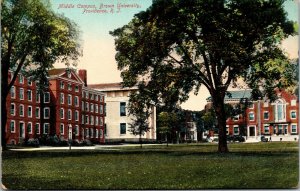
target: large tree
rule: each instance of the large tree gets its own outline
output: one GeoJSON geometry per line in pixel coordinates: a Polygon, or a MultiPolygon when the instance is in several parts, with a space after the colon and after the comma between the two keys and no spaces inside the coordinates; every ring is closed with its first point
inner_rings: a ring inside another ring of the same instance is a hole
{"type": "Polygon", "coordinates": [[[224,105],[224,98],[229,86],[236,84],[238,79],[242,78],[253,88],[256,95],[263,89],[270,93],[277,84],[288,84],[290,80],[281,80],[281,69],[289,66],[286,56],[280,47],[280,42],[285,38],[294,33],[293,22],[287,20],[287,16],[283,6],[284,0],[154,0],[152,6],[145,11],[136,14],[128,24],[111,32],[115,39],[117,53],[116,58],[125,86],[132,86],[138,83],[143,83],[149,89],[149,93],[144,96],[149,96],[157,103],[164,100],[181,101],[187,100],[189,92],[199,90],[200,85],[204,85],[211,94],[213,105],[217,118],[217,127],[219,131],[219,152],[228,152],[226,137],[226,121],[224,105]]]}
{"type": "Polygon", "coordinates": [[[76,64],[76,61],[81,54],[80,50],[79,35],[78,28],[75,23],[62,15],[56,14],[51,8],[49,1],[45,0],[4,0],[0,2],[2,7],[1,14],[1,99],[1,125],[2,145],[4,149],[6,145],[6,136],[5,127],[7,119],[6,103],[6,99],[10,90],[14,83],[19,73],[26,73],[34,70],[37,78],[42,75],[47,75],[47,70],[53,67],[53,64],[57,61],[65,63],[67,65],[76,64]],[[9,82],[8,77],[9,71],[12,71],[12,78],[9,82]]]}

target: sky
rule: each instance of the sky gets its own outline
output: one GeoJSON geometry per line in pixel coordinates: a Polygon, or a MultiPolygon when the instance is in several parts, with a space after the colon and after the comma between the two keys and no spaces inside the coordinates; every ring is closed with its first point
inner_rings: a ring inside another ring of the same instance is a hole
{"type": "MultiPolygon", "coordinates": [[[[117,64],[115,60],[115,53],[114,38],[108,33],[126,24],[133,18],[134,14],[147,9],[152,4],[152,0],[50,0],[52,8],[55,12],[63,14],[72,20],[78,25],[81,32],[81,38],[83,50],[83,55],[79,60],[77,68],[80,69],[86,69],[88,77],[88,84],[101,83],[108,83],[121,82],[120,72],[117,68],[117,64]],[[94,7],[101,11],[97,13],[92,12],[94,7]]],[[[206,103],[206,99],[209,95],[208,91],[203,87],[201,87],[197,97],[192,92],[190,95],[190,99],[181,105],[183,109],[198,110],[203,110],[206,103]]],[[[297,36],[286,39],[282,44],[284,50],[288,53],[291,58],[297,57],[298,47],[298,38],[297,36]]],[[[298,21],[297,5],[296,0],[286,1],[285,8],[288,14],[288,18],[294,21],[298,21]]],[[[57,63],[54,67],[65,67],[63,64],[57,63]]]]}

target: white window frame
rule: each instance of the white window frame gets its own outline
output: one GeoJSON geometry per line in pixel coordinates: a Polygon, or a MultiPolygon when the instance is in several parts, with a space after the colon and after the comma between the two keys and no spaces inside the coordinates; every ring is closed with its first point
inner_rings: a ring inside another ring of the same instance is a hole
{"type": "Polygon", "coordinates": [[[297,117],[297,111],[295,110],[291,110],[290,113],[290,118],[292,119],[296,119],[297,117]],[[295,112],[295,117],[292,117],[292,113],[295,112]]]}
{"type": "Polygon", "coordinates": [[[35,117],[39,119],[40,117],[40,107],[36,107],[35,110],[35,117]],[[38,113],[37,111],[38,109],[38,113]],[[37,114],[38,114],[38,115],[37,116],[37,114]]]}
{"type": "Polygon", "coordinates": [[[248,116],[249,114],[249,121],[255,121],[255,113],[253,112],[249,112],[248,116]],[[253,119],[250,119],[250,115],[253,115],[253,119]]]}
{"type": "Polygon", "coordinates": [[[33,115],[32,115],[33,114],[33,109],[32,109],[32,106],[28,106],[28,108],[27,108],[27,115],[29,118],[32,118],[33,115]],[[31,109],[30,108],[31,108],[31,109]],[[29,110],[30,109],[30,110],[29,110]]]}
{"type": "Polygon", "coordinates": [[[238,125],[234,125],[233,128],[233,135],[239,135],[240,131],[239,133],[240,129],[239,131],[239,127],[238,125]],[[238,130],[237,134],[236,132],[235,134],[235,128],[237,128],[238,130]]]}
{"type": "Polygon", "coordinates": [[[20,74],[19,74],[18,78],[19,76],[19,82],[20,84],[24,84],[24,76],[20,74]]]}
{"type": "Polygon", "coordinates": [[[264,134],[270,134],[270,125],[266,125],[265,123],[264,128],[264,134]],[[268,128],[268,132],[266,132],[266,126],[268,128]]]}
{"type": "Polygon", "coordinates": [[[104,108],[102,104],[100,106],[100,114],[103,114],[104,108]]]}
{"type": "Polygon", "coordinates": [[[27,90],[27,97],[28,101],[32,102],[32,90],[27,90]]]}
{"type": "Polygon", "coordinates": [[[79,92],[79,86],[77,85],[75,85],[75,92],[79,92]]]}
{"type": "Polygon", "coordinates": [[[20,88],[19,90],[19,93],[20,97],[19,95],[20,100],[24,100],[24,95],[25,97],[24,92],[24,88],[20,88]]]}
{"type": "Polygon", "coordinates": [[[65,118],[64,108],[62,108],[60,109],[59,116],[60,116],[60,119],[64,119],[65,118]],[[61,113],[62,112],[62,113],[61,113]],[[62,115],[61,115],[62,114],[62,115]]]}
{"type": "Polygon", "coordinates": [[[26,127],[28,134],[32,134],[32,129],[33,131],[32,127],[33,128],[32,122],[28,122],[27,125],[27,129],[26,127]],[[28,131],[29,124],[31,127],[31,131],[28,131]]]}
{"type": "Polygon", "coordinates": [[[85,104],[85,111],[89,111],[89,103],[87,101],[85,104]]]}
{"type": "Polygon", "coordinates": [[[44,103],[50,103],[51,98],[50,97],[50,92],[44,92],[44,103]],[[46,97],[49,97],[49,100],[46,100],[46,97]],[[46,96],[47,93],[48,96],[46,96]]]}
{"type": "Polygon", "coordinates": [[[68,85],[68,91],[72,91],[72,86],[69,82],[68,85]]]}
{"type": "Polygon", "coordinates": [[[92,102],[90,105],[90,112],[94,112],[94,104],[92,102]]]}
{"type": "Polygon", "coordinates": [[[78,136],[79,136],[79,126],[77,125],[75,125],[75,135],[78,136]]]}
{"type": "Polygon", "coordinates": [[[40,103],[40,93],[37,92],[36,95],[36,102],[39,103],[40,103]]]}
{"type": "Polygon", "coordinates": [[[269,113],[268,111],[264,111],[263,114],[263,119],[265,120],[269,120],[269,113]],[[267,113],[268,114],[268,118],[265,118],[265,113],[267,113]]]}
{"type": "Polygon", "coordinates": [[[64,104],[64,93],[60,93],[60,104],[64,104]]]}
{"type": "Polygon", "coordinates": [[[10,110],[10,114],[11,116],[15,116],[16,114],[16,104],[15,103],[11,103],[10,110]],[[12,108],[12,104],[14,106],[13,113],[11,112],[12,110],[11,106],[12,108]]]}
{"type": "Polygon", "coordinates": [[[68,109],[68,117],[67,115],[68,120],[72,120],[72,110],[70,109],[68,109]]]}
{"type": "Polygon", "coordinates": [[[49,134],[50,126],[50,124],[48,123],[44,123],[43,128],[43,134],[47,134],[49,134]],[[48,132],[46,133],[45,131],[46,129],[46,125],[48,125],[48,132]]]}
{"type": "Polygon", "coordinates": [[[62,81],[60,81],[60,89],[64,89],[64,82],[62,81]]]}
{"type": "Polygon", "coordinates": [[[16,124],[15,120],[11,120],[10,123],[10,124],[9,128],[11,133],[15,133],[16,129],[16,124]],[[13,127],[14,128],[12,132],[11,126],[12,122],[14,124],[13,127]]]}
{"type": "Polygon", "coordinates": [[[98,104],[95,104],[95,113],[98,113],[99,109],[98,104]]]}
{"type": "Polygon", "coordinates": [[[85,124],[89,124],[89,116],[87,115],[85,115],[85,124]]]}
{"type": "Polygon", "coordinates": [[[79,121],[79,111],[77,110],[75,110],[75,121],[79,121]]]}
{"type": "Polygon", "coordinates": [[[21,104],[19,106],[19,115],[20,117],[24,117],[25,109],[24,111],[24,106],[25,105],[21,104]],[[22,110],[22,114],[21,116],[21,112],[22,110]],[[22,108],[22,109],[21,110],[21,108],[22,108]]]}
{"type": "Polygon", "coordinates": [[[50,117],[50,108],[49,107],[45,107],[43,113],[44,119],[49,119],[50,117]],[[49,110],[49,116],[45,116],[46,112],[46,110],[49,110]]]}
{"type": "Polygon", "coordinates": [[[94,116],[91,115],[90,118],[90,125],[94,125],[94,116]]]}
{"type": "Polygon", "coordinates": [[[68,105],[72,105],[72,95],[70,94],[68,94],[67,101],[68,105]]]}
{"type": "Polygon", "coordinates": [[[80,97],[76,96],[74,98],[74,105],[77,107],[79,107],[79,98],[80,97]]]}
{"type": "Polygon", "coordinates": [[[36,134],[40,134],[40,123],[36,123],[35,125],[35,129],[34,129],[36,134]],[[36,131],[36,127],[38,126],[38,131],[36,131]]]}
{"type": "Polygon", "coordinates": [[[226,135],[229,135],[229,127],[230,126],[226,125],[226,135]]]}
{"type": "Polygon", "coordinates": [[[17,87],[13,86],[11,88],[10,95],[11,93],[11,98],[15,99],[16,97],[16,88],[17,87]]]}
{"type": "Polygon", "coordinates": [[[81,119],[81,121],[82,119],[81,124],[84,124],[85,120],[85,115],[82,114],[81,117],[82,115],[81,119]]]}
{"type": "Polygon", "coordinates": [[[103,126],[104,122],[104,121],[103,117],[100,117],[100,124],[98,125],[103,126]]]}
{"type": "Polygon", "coordinates": [[[81,107],[82,111],[85,111],[85,105],[84,101],[81,101],[82,103],[81,102],[82,106],[81,107]]]}
{"type": "Polygon", "coordinates": [[[95,125],[99,125],[99,117],[97,115],[95,118],[95,125]]]}
{"type": "Polygon", "coordinates": [[[290,130],[291,134],[295,134],[298,133],[297,128],[297,124],[296,123],[292,123],[290,126],[291,129],[290,130]],[[293,128],[291,127],[295,126],[295,130],[297,131],[293,132],[293,128]]]}
{"type": "Polygon", "coordinates": [[[60,135],[64,135],[64,124],[63,123],[60,124],[60,135]],[[63,128],[61,129],[61,128],[63,128]],[[62,131],[61,130],[62,130],[62,131]]]}
{"type": "Polygon", "coordinates": [[[97,130],[96,128],[95,137],[95,138],[99,138],[98,128],[97,130]]]}

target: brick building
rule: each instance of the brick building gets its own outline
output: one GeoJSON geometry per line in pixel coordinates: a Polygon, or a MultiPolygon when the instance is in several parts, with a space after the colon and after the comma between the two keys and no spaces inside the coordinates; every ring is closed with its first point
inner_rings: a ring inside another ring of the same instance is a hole
{"type": "MultiPolygon", "coordinates": [[[[251,90],[245,90],[241,91],[231,91],[231,96],[226,96],[224,102],[233,105],[241,103],[242,99],[242,104],[247,101],[249,102],[247,108],[243,114],[238,115],[231,118],[227,119],[226,123],[227,131],[226,129],[227,135],[244,135],[247,141],[260,141],[260,136],[263,135],[269,139],[271,138],[272,141],[293,141],[298,140],[299,135],[298,118],[298,112],[299,102],[296,95],[291,94],[283,90],[276,90],[277,98],[274,102],[270,102],[270,100],[266,99],[251,101],[251,90]]],[[[211,98],[208,98],[207,101],[206,109],[212,107],[211,98]]]]}
{"type": "Polygon", "coordinates": [[[45,90],[41,96],[37,88],[36,83],[20,74],[17,78],[15,83],[11,90],[10,94],[7,99],[8,118],[6,128],[7,144],[16,144],[21,143],[25,140],[33,138],[40,138],[49,135],[56,135],[62,140],[66,140],[71,137],[74,141],[80,142],[86,139],[96,142],[104,143],[104,112],[100,108],[104,108],[104,94],[100,92],[87,87],[86,85],[87,77],[85,70],[79,70],[78,73],[73,70],[63,69],[54,69],[49,71],[49,87],[45,90]]]}

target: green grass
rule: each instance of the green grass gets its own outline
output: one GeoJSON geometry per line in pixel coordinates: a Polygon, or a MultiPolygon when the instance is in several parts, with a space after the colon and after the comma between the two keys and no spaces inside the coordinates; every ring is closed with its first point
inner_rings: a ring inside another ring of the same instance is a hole
{"type": "Polygon", "coordinates": [[[3,184],[10,189],[207,189],[230,188],[294,188],[298,186],[299,172],[298,159],[298,143],[288,143],[284,142],[280,143],[271,143],[239,144],[229,144],[230,153],[226,154],[216,154],[217,144],[196,144],[170,145],[168,148],[164,145],[152,146],[144,146],[144,148],[135,147],[117,148],[120,150],[105,150],[39,151],[7,151],[3,152],[3,184]]]}

